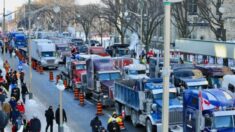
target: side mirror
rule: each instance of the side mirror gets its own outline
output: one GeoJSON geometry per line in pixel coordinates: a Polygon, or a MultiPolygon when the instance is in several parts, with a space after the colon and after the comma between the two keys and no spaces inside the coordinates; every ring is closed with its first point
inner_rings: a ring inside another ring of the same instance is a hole
{"type": "Polygon", "coordinates": [[[152,104],[151,109],[154,111],[158,110],[157,109],[157,105],[156,104],[152,104]]]}

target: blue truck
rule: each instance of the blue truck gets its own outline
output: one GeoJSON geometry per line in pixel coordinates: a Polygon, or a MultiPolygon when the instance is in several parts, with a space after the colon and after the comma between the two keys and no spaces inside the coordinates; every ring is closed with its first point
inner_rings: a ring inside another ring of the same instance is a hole
{"type": "Polygon", "coordinates": [[[16,34],[14,38],[14,47],[17,48],[23,47],[27,47],[27,38],[25,34],[19,33],[20,34],[16,34]]]}
{"type": "MultiPolygon", "coordinates": [[[[163,85],[163,79],[142,79],[140,80],[123,80],[115,81],[114,91],[115,109],[118,114],[125,112],[125,116],[130,116],[132,124],[135,126],[139,124],[145,126],[146,126],[146,131],[149,132],[155,131],[160,132],[162,131],[162,122],[161,124],[162,116],[162,107],[163,85]]],[[[176,95],[178,90],[172,85],[170,85],[169,92],[169,118],[170,132],[182,132],[182,124],[183,119],[182,111],[183,113],[182,105],[176,95]]]]}
{"type": "Polygon", "coordinates": [[[184,122],[183,126],[184,132],[196,132],[200,131],[207,132],[234,132],[235,130],[235,111],[234,107],[235,101],[234,95],[231,92],[215,88],[217,89],[195,90],[189,89],[184,92],[183,99],[183,122],[184,122]]]}

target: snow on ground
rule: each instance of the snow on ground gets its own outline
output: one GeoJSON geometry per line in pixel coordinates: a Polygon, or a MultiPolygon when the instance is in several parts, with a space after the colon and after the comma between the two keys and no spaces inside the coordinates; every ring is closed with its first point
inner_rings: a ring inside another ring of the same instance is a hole
{"type": "MultiPolygon", "coordinates": [[[[34,117],[38,117],[41,122],[41,131],[44,131],[46,127],[46,125],[45,110],[49,109],[41,102],[40,102],[38,98],[34,96],[32,100],[31,98],[30,101],[28,98],[26,99],[25,110],[26,111],[25,114],[26,119],[29,120],[34,117]]],[[[0,70],[1,68],[3,72],[2,74],[5,78],[5,69],[3,67],[3,61],[4,60],[0,59],[0,70]]],[[[10,121],[5,129],[6,132],[11,132],[12,124],[11,125],[10,121]]],[[[53,130],[56,132],[58,131],[58,126],[54,119],[53,130]]],[[[64,132],[72,132],[72,131],[65,123],[64,128],[64,132]]],[[[20,81],[18,81],[18,86],[22,86],[20,84],[20,81]]],[[[53,108],[54,112],[55,112],[57,108],[53,108]]],[[[10,99],[6,100],[7,101],[10,99]]]]}

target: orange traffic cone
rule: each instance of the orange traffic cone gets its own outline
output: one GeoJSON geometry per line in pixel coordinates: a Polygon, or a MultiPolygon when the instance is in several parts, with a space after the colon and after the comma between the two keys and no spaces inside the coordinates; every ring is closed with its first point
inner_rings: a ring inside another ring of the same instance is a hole
{"type": "Polygon", "coordinates": [[[74,88],[74,99],[77,100],[79,99],[79,89],[78,88],[74,88]]]}
{"type": "Polygon", "coordinates": [[[37,65],[36,70],[38,72],[40,72],[40,67],[41,66],[37,65]]]}
{"type": "Polygon", "coordinates": [[[43,74],[43,67],[41,66],[39,66],[39,73],[42,74],[43,74]]]}
{"type": "Polygon", "coordinates": [[[117,125],[119,125],[121,130],[124,130],[125,128],[124,123],[122,117],[123,116],[119,116],[120,119],[121,117],[121,121],[117,123],[119,124],[117,125]]]}
{"type": "Polygon", "coordinates": [[[102,109],[102,105],[101,101],[98,101],[97,104],[97,111],[96,115],[103,115],[102,109]]]}
{"type": "Polygon", "coordinates": [[[49,73],[49,80],[52,81],[54,80],[53,73],[51,70],[49,73]]]}
{"type": "Polygon", "coordinates": [[[80,105],[82,106],[86,105],[84,103],[85,99],[84,101],[84,96],[83,92],[80,92],[79,97],[80,105]]]}

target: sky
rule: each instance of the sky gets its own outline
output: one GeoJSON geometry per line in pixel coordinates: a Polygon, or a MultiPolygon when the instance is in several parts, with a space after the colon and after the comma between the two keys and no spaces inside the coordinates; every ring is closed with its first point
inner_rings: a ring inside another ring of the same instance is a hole
{"type": "MultiPolygon", "coordinates": [[[[27,0],[5,0],[6,6],[6,8],[5,6],[7,12],[9,12],[13,11],[18,7],[27,2],[29,1],[27,0]]],[[[96,3],[100,1],[101,0],[75,0],[78,2],[75,2],[82,5],[86,4],[91,3],[96,3]]],[[[0,15],[3,11],[3,0],[0,0],[0,15]]]]}

